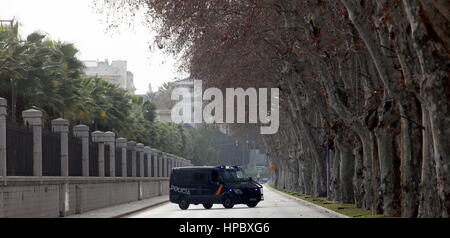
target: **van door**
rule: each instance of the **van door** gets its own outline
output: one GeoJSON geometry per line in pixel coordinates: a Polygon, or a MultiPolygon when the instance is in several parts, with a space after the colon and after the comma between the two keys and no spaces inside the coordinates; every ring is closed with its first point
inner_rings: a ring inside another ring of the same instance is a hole
{"type": "Polygon", "coordinates": [[[219,172],[217,170],[213,170],[208,173],[208,190],[205,191],[208,200],[212,203],[216,203],[221,202],[220,196],[224,188],[223,185],[220,180],[219,172]]]}
{"type": "Polygon", "coordinates": [[[207,187],[208,177],[206,171],[197,171],[193,173],[193,181],[191,187],[191,202],[194,203],[204,203],[206,193],[208,192],[204,190],[208,188],[207,187]]]}

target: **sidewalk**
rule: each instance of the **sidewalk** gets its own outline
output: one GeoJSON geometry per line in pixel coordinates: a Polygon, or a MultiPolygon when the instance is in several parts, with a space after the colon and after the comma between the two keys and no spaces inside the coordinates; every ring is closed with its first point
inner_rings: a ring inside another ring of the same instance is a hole
{"type": "Polygon", "coordinates": [[[329,214],[337,218],[351,218],[348,216],[334,211],[318,205],[304,200],[299,198],[285,193],[281,191],[277,190],[273,188],[269,185],[265,186],[264,187],[264,188],[276,192],[281,195],[285,197],[290,198],[296,200],[302,204],[306,206],[312,207],[316,208],[316,209],[329,214]]]}
{"type": "Polygon", "coordinates": [[[85,213],[68,216],[65,218],[116,218],[123,217],[130,214],[147,209],[151,207],[163,204],[169,201],[169,195],[160,196],[138,201],[118,205],[99,209],[93,210],[85,213]]]}

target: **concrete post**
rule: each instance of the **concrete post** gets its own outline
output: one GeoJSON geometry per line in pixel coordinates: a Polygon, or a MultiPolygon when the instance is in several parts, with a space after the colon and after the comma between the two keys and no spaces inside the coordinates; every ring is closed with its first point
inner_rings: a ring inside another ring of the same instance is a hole
{"type": "Polygon", "coordinates": [[[172,168],[178,167],[176,165],[178,158],[176,155],[172,160],[171,168],[174,169],[172,168]]]}
{"type": "Polygon", "coordinates": [[[136,150],[140,164],[139,169],[139,173],[140,171],[139,177],[144,177],[144,144],[140,143],[139,142],[136,146],[136,150]]]}
{"type": "Polygon", "coordinates": [[[176,163],[177,159],[175,156],[172,160],[171,167],[171,172],[172,170],[172,169],[176,167],[176,163]]]}
{"type": "Polygon", "coordinates": [[[166,154],[165,154],[163,158],[164,158],[164,163],[163,161],[164,167],[164,173],[163,171],[164,178],[167,178],[167,173],[169,170],[169,163],[170,155],[166,154]]]}
{"type": "Polygon", "coordinates": [[[170,177],[171,169],[171,167],[172,155],[169,155],[167,159],[167,170],[166,177],[170,177]]]}
{"type": "Polygon", "coordinates": [[[170,176],[172,173],[173,164],[175,160],[174,156],[173,158],[172,156],[169,161],[169,171],[168,176],[170,179],[170,176]]]}
{"type": "MultiPolygon", "coordinates": [[[[7,163],[6,154],[6,125],[7,105],[7,100],[3,98],[0,97],[0,177],[2,178],[4,185],[6,185],[7,173],[7,166],[6,161],[7,163]]],[[[1,215],[0,213],[0,217],[2,217],[1,215]]]]}
{"type": "Polygon", "coordinates": [[[52,120],[51,123],[52,127],[52,131],[60,134],[61,146],[61,176],[66,177],[70,176],[69,175],[69,163],[68,159],[69,154],[68,147],[68,141],[69,125],[69,121],[61,118],[57,118],[59,119],[52,120]]]}
{"type": "Polygon", "coordinates": [[[170,166],[172,155],[168,155],[166,163],[167,167],[166,165],[166,177],[169,177],[170,175],[170,168],[171,170],[170,166]]]}
{"type": "Polygon", "coordinates": [[[83,186],[79,184],[75,185],[75,214],[80,214],[84,212],[84,211],[83,202],[82,204],[84,194],[82,193],[85,193],[83,189],[83,186]]]}
{"type": "Polygon", "coordinates": [[[170,177],[171,167],[171,166],[173,155],[169,155],[167,162],[167,172],[166,177],[170,177]]]}
{"type": "Polygon", "coordinates": [[[136,142],[132,141],[129,141],[127,144],[128,150],[132,151],[131,152],[132,158],[132,177],[136,177],[137,172],[136,163],[136,142]]]}
{"type": "Polygon", "coordinates": [[[169,161],[170,157],[171,156],[167,155],[163,158],[165,158],[164,163],[164,169],[165,169],[164,173],[164,177],[168,177],[169,165],[169,161]]]}
{"type": "Polygon", "coordinates": [[[74,136],[78,138],[81,138],[82,142],[82,176],[85,177],[89,177],[89,127],[81,124],[74,127],[74,136]]]}
{"type": "Polygon", "coordinates": [[[138,200],[142,200],[143,198],[143,185],[142,180],[139,180],[138,183],[138,200]]]}
{"type": "Polygon", "coordinates": [[[157,158],[158,160],[157,152],[154,150],[152,150],[152,158],[154,163],[153,168],[153,177],[158,177],[158,169],[157,158]]]}
{"type": "Polygon", "coordinates": [[[42,118],[43,114],[41,111],[32,109],[21,112],[25,123],[31,125],[33,129],[33,176],[38,176],[42,178],[42,118]]]}
{"type": "Polygon", "coordinates": [[[96,132],[92,132],[92,141],[98,143],[98,157],[99,173],[99,177],[104,177],[105,175],[105,165],[104,158],[105,160],[104,151],[104,133],[100,131],[94,131],[96,132]]]}
{"type": "Polygon", "coordinates": [[[119,138],[116,140],[116,144],[118,148],[121,148],[122,155],[121,157],[122,173],[122,177],[127,177],[127,139],[123,138],[119,138]]]}
{"type": "Polygon", "coordinates": [[[164,154],[159,152],[158,153],[158,177],[163,177],[163,160],[164,154]]]}
{"type": "Polygon", "coordinates": [[[152,154],[151,147],[147,146],[145,147],[144,148],[144,154],[148,155],[147,156],[147,177],[151,177],[152,166],[151,165],[151,158],[152,154]]]}
{"type": "Polygon", "coordinates": [[[69,206],[70,202],[69,201],[70,198],[69,193],[69,184],[68,180],[64,183],[59,185],[60,189],[59,192],[60,192],[59,201],[59,205],[60,217],[66,217],[69,212],[70,207],[69,206]]]}
{"type": "Polygon", "coordinates": [[[109,145],[109,152],[110,150],[109,157],[109,171],[110,177],[115,177],[115,133],[109,131],[104,133],[104,140],[107,145],[109,145]]]}

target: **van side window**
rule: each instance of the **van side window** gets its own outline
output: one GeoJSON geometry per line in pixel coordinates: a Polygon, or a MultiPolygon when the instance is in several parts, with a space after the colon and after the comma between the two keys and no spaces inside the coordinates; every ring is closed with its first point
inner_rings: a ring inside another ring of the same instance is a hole
{"type": "Polygon", "coordinates": [[[191,183],[191,179],[189,177],[190,174],[189,173],[184,171],[177,172],[179,173],[174,174],[174,179],[173,184],[180,186],[183,186],[188,184],[191,183]]]}
{"type": "Polygon", "coordinates": [[[194,182],[197,184],[202,184],[206,182],[206,177],[207,179],[206,173],[194,173],[194,182]]]}
{"type": "Polygon", "coordinates": [[[193,180],[190,178],[190,174],[188,172],[184,172],[181,174],[180,181],[181,179],[181,183],[186,184],[190,183],[193,180]]]}
{"type": "Polygon", "coordinates": [[[171,178],[171,183],[174,184],[178,184],[178,173],[174,173],[171,178]]]}

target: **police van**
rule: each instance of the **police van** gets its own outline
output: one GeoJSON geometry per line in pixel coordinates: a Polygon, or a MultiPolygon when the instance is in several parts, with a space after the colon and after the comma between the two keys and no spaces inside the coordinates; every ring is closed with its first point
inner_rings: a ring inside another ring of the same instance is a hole
{"type": "Polygon", "coordinates": [[[220,166],[216,167],[210,166],[197,167],[191,167],[173,168],[170,179],[170,201],[179,205],[182,210],[188,209],[190,204],[202,204],[205,209],[210,209],[215,204],[221,204],[226,208],[231,208],[236,204],[245,204],[249,207],[256,207],[259,202],[263,200],[263,186],[249,178],[242,178],[239,166],[220,166]]]}

